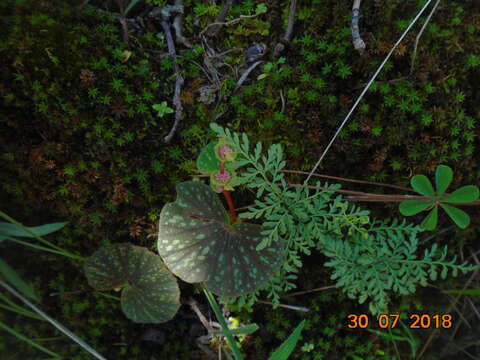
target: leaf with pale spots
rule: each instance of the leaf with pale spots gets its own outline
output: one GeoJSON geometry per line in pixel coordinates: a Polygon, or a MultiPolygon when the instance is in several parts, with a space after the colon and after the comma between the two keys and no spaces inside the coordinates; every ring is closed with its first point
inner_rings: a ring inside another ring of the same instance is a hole
{"type": "Polygon", "coordinates": [[[177,200],[173,203],[166,204],[162,210],[160,217],[158,245],[158,250],[168,268],[177,276],[189,283],[203,282],[207,288],[218,295],[227,296],[238,296],[253,292],[266,282],[275,272],[283,261],[283,246],[280,241],[260,251],[256,251],[256,247],[262,240],[264,236],[260,233],[264,230],[260,225],[244,223],[230,225],[227,214],[218,196],[207,186],[202,183],[189,181],[177,185],[177,200]]]}
{"type": "Polygon", "coordinates": [[[121,298],[121,306],[124,313],[128,318],[138,323],[159,323],[168,321],[174,316],[180,305],[179,299],[180,293],[176,279],[166,268],[160,257],[145,248],[126,243],[122,243],[99,249],[85,261],[84,271],[90,285],[98,290],[109,290],[123,288],[121,298]]]}
{"type": "Polygon", "coordinates": [[[220,169],[220,162],[215,154],[215,147],[217,144],[217,142],[211,142],[203,148],[198,158],[196,163],[198,168],[200,172],[205,173],[210,173],[219,169],[220,169]]]}

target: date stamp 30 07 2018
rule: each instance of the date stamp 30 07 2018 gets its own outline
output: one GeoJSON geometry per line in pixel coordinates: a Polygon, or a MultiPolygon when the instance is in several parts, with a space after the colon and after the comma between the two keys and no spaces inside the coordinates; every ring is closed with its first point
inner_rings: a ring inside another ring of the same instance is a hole
{"type": "MultiPolygon", "coordinates": [[[[376,317],[374,317],[364,314],[349,314],[347,317],[347,328],[354,329],[358,328],[363,329],[373,326],[373,327],[377,326],[382,329],[389,328],[395,328],[398,326],[398,322],[400,318],[400,314],[381,314],[376,317]]],[[[452,327],[453,323],[453,318],[451,314],[436,314],[432,315],[428,314],[412,314],[408,316],[409,321],[407,326],[411,329],[419,329],[440,328],[447,329],[452,327]]]]}

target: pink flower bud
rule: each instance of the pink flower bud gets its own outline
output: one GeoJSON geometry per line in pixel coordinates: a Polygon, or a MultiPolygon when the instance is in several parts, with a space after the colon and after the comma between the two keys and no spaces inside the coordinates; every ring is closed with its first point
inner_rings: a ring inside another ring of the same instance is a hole
{"type": "Polygon", "coordinates": [[[231,149],[228,145],[223,145],[218,148],[219,155],[222,160],[228,160],[230,154],[233,153],[232,147],[231,149]]]}
{"type": "Polygon", "coordinates": [[[215,179],[219,182],[225,184],[229,182],[231,178],[231,176],[229,172],[227,171],[222,171],[224,172],[218,171],[215,175],[215,179]]]}

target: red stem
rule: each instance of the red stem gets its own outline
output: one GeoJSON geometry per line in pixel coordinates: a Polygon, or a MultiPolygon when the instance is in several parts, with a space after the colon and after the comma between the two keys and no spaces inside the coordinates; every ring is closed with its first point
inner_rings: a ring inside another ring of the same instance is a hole
{"type": "Polygon", "coordinates": [[[237,216],[233,201],[231,197],[230,192],[226,190],[223,190],[223,194],[226,200],[228,205],[232,223],[232,225],[236,223],[237,221],[237,216]]]}

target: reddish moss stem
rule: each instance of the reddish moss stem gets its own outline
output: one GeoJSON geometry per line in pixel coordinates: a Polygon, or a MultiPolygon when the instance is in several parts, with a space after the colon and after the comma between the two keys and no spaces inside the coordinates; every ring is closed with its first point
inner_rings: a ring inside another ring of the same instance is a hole
{"type": "Polygon", "coordinates": [[[228,205],[232,223],[232,225],[236,223],[237,221],[237,216],[233,201],[231,197],[230,192],[226,190],[223,190],[223,194],[226,200],[228,205]]]}

